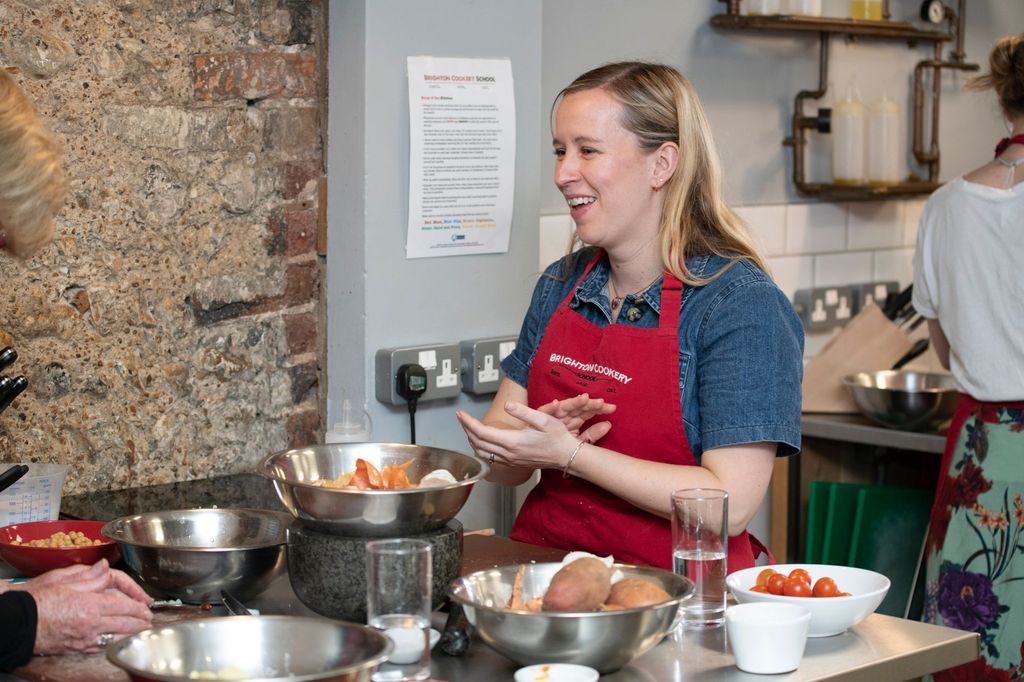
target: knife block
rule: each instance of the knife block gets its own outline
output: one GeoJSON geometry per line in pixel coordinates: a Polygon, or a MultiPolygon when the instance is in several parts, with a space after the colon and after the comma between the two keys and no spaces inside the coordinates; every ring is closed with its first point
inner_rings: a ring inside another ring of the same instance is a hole
{"type": "MultiPolygon", "coordinates": [[[[366,544],[379,538],[342,536],[320,532],[301,526],[294,526],[289,531],[287,546],[288,574],[294,593],[304,605],[322,616],[359,623],[366,623],[366,544]]],[[[407,537],[429,541],[432,546],[432,606],[435,610],[446,601],[449,586],[460,574],[462,559],[463,525],[453,518],[438,530],[407,537]]]]}
{"type": "Polygon", "coordinates": [[[906,333],[885,316],[877,305],[869,303],[855,316],[822,348],[820,352],[805,364],[802,390],[802,412],[855,414],[860,412],[843,380],[845,376],[856,373],[887,370],[912,348],[913,343],[906,333]]]}

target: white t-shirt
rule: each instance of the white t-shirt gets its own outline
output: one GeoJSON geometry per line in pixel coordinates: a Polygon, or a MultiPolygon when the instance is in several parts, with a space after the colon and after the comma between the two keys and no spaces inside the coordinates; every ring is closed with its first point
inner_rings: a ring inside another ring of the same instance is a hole
{"type": "Polygon", "coordinates": [[[913,306],[926,318],[938,320],[950,344],[950,370],[962,391],[981,401],[1024,401],[1024,182],[1009,189],[999,189],[969,182],[960,177],[931,194],[921,216],[914,262],[913,306]]]}

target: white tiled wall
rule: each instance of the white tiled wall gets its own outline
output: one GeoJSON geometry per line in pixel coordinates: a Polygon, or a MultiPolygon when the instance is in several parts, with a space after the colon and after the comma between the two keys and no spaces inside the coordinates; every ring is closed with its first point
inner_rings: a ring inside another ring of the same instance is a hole
{"type": "MultiPolygon", "coordinates": [[[[774,279],[791,300],[798,289],[891,280],[904,287],[912,281],[912,262],[918,222],[925,200],[894,201],[843,204],[815,203],[740,206],[735,209],[749,227],[767,262],[774,279]]],[[[567,213],[542,216],[540,222],[540,269],[564,254],[573,223],[567,213]]],[[[827,340],[828,334],[807,335],[806,356],[813,356],[827,340]]]]}

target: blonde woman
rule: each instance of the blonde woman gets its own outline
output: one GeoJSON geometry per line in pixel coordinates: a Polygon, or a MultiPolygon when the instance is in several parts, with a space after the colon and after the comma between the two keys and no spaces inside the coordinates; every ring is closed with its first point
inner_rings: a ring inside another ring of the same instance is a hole
{"type": "Polygon", "coordinates": [[[943,186],[930,197],[921,215],[916,251],[913,305],[928,321],[930,336],[942,362],[958,383],[962,393],[948,433],[927,539],[925,620],[980,634],[982,655],[976,662],[934,675],[936,680],[972,680],[1019,679],[1023,674],[1021,656],[1024,639],[1024,500],[1024,322],[1018,312],[1024,283],[1021,267],[1024,257],[1024,42],[1023,34],[1000,39],[990,53],[990,72],[971,83],[976,88],[994,90],[1010,134],[998,143],[992,160],[943,186]]]}
{"type": "Polygon", "coordinates": [[[63,204],[67,186],[62,168],[59,148],[52,135],[39,118],[30,102],[7,71],[0,67],[0,248],[19,257],[30,256],[52,240],[54,233],[53,218],[63,204]]]}
{"type": "MultiPolygon", "coordinates": [[[[151,624],[150,597],[123,572],[113,569],[103,560],[92,566],[82,565],[51,571],[27,582],[14,585],[0,580],[0,671],[8,671],[24,664],[35,654],[54,654],[97,651],[111,641],[146,628],[151,624]]],[[[35,112],[30,102],[7,72],[0,67],[0,243],[0,249],[21,257],[30,255],[50,241],[54,234],[53,217],[62,205],[66,187],[58,146],[35,112]]]]}
{"type": "Polygon", "coordinates": [[[525,542],[613,556],[619,561],[671,568],[670,492],[683,488],[719,488],[729,492],[729,571],[750,566],[763,547],[745,531],[764,497],[776,456],[793,454],[799,450],[803,331],[791,304],[771,279],[739,219],[723,202],[719,164],[708,121],[692,85],[674,68],[657,64],[630,62],[605,65],[582,75],[558,95],[553,111],[554,178],[576,225],[576,238],[585,246],[549,267],[538,283],[514,352],[502,362],[506,377],[482,422],[461,411],[457,416],[476,452],[492,463],[491,481],[519,486],[538,468],[543,474],[517,517],[511,537],[525,542]]]}

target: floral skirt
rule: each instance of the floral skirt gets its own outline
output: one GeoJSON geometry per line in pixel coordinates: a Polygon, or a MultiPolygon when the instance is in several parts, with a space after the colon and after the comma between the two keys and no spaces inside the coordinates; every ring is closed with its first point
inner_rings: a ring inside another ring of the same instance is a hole
{"type": "Polygon", "coordinates": [[[981,657],[977,661],[934,674],[934,679],[940,682],[951,680],[1015,680],[1024,678],[1021,662],[1024,651],[1024,456],[1024,403],[983,403],[962,394],[952,422],[942,464],[926,542],[926,591],[923,619],[927,622],[978,633],[981,639],[981,657]]]}

